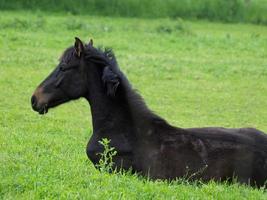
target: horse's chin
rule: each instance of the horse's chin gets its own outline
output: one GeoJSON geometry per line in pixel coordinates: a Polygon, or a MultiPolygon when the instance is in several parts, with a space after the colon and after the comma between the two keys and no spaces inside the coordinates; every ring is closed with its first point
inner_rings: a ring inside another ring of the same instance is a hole
{"type": "Polygon", "coordinates": [[[39,108],[35,109],[37,108],[33,109],[36,111],[41,115],[47,114],[49,109],[52,108],[56,107],[70,100],[68,99],[61,99],[56,101],[45,103],[47,104],[44,104],[38,109],[39,108]]]}
{"type": "Polygon", "coordinates": [[[43,115],[48,113],[48,109],[49,110],[47,105],[44,106],[37,111],[40,115],[43,115]]]}

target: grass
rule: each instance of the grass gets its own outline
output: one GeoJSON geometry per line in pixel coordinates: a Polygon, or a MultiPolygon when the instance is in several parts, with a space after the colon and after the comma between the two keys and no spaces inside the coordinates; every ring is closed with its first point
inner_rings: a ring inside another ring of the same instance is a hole
{"type": "Polygon", "coordinates": [[[180,20],[160,19],[132,19],[69,15],[23,12],[1,12],[0,25],[0,92],[0,199],[143,199],[267,199],[266,190],[252,188],[242,185],[210,182],[206,184],[191,183],[181,180],[171,183],[160,181],[150,181],[145,178],[123,174],[108,174],[98,172],[87,158],[85,148],[92,131],[91,120],[88,103],[81,99],[61,106],[52,110],[45,116],[40,116],[31,110],[30,97],[36,87],[54,67],[63,50],[74,42],[74,36],[78,36],[88,41],[92,37],[95,44],[113,47],[121,67],[132,83],[142,94],[150,108],[174,125],[182,127],[219,126],[230,127],[246,127],[251,126],[267,132],[267,59],[266,55],[267,45],[267,27],[252,25],[211,23],[203,21],[193,22],[180,20]]]}
{"type": "Polygon", "coordinates": [[[2,0],[0,3],[0,10],[18,10],[23,9],[35,11],[42,10],[42,11],[67,13],[78,14],[89,14],[111,16],[138,17],[152,18],[159,17],[168,17],[175,18],[180,17],[192,19],[205,19],[227,22],[243,22],[267,24],[267,0],[164,0],[166,1],[158,0],[74,0],[59,0],[55,1],[47,0],[29,0],[25,1],[17,0],[2,0]]]}

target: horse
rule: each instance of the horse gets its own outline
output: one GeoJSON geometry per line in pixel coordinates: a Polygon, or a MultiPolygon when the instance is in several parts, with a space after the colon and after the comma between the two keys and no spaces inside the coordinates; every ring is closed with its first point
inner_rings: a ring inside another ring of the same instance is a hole
{"type": "Polygon", "coordinates": [[[91,109],[93,132],[86,148],[87,156],[96,167],[100,159],[100,155],[103,151],[103,146],[98,142],[104,138],[108,138],[111,146],[115,148],[117,152],[113,159],[114,167],[118,169],[129,170],[142,176],[148,176],[152,179],[174,180],[178,178],[188,177],[190,180],[213,181],[231,181],[236,180],[240,183],[255,186],[264,186],[267,179],[267,135],[263,132],[253,128],[229,128],[215,127],[193,128],[181,128],[172,126],[165,120],[150,110],[142,98],[131,85],[126,77],[119,68],[116,58],[112,50],[95,48],[91,39],[88,43],[83,43],[79,38],[75,37],[74,45],[66,49],[60,58],[59,63],[54,70],[36,89],[31,98],[32,109],[40,114],[46,114],[49,109],[72,100],[78,99],[82,97],[88,101],[91,109]]]}

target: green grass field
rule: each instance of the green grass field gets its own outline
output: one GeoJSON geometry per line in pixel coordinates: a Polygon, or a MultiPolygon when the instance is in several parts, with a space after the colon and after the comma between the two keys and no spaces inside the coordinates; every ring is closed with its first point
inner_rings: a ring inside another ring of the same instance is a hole
{"type": "Polygon", "coordinates": [[[22,12],[1,12],[0,20],[0,199],[143,199],[256,199],[267,199],[267,192],[263,189],[256,189],[242,185],[210,182],[206,184],[194,183],[179,180],[172,183],[161,181],[150,181],[144,178],[122,174],[107,174],[98,172],[87,158],[85,148],[92,131],[90,112],[88,104],[84,99],[66,104],[52,110],[45,116],[41,116],[31,110],[30,98],[35,88],[49,73],[55,66],[63,50],[74,42],[74,37],[78,36],[84,40],[94,39],[94,44],[113,47],[121,68],[145,99],[150,108],[174,125],[181,127],[221,126],[228,127],[255,127],[267,133],[267,26],[211,23],[203,21],[193,22],[180,20],[160,19],[132,19],[54,14],[22,12]]]}

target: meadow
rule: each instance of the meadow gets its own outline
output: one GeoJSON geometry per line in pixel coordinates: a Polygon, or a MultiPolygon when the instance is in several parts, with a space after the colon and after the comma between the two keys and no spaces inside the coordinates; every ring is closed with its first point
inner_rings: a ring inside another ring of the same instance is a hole
{"type": "Polygon", "coordinates": [[[31,110],[30,98],[37,85],[52,71],[64,49],[73,44],[75,35],[87,42],[92,37],[96,46],[112,47],[117,57],[121,69],[144,98],[150,108],[176,126],[187,127],[221,126],[226,127],[255,127],[267,133],[267,27],[262,25],[221,23],[202,21],[189,21],[178,18],[139,19],[135,18],[104,17],[96,16],[47,13],[40,11],[36,12],[18,11],[1,11],[0,26],[0,199],[144,199],[267,199],[267,192],[263,188],[257,189],[235,183],[231,184],[210,182],[205,184],[200,182],[192,183],[180,179],[174,182],[154,181],[134,175],[124,174],[109,174],[97,171],[86,157],[85,148],[92,131],[90,112],[88,103],[82,99],[65,104],[49,111],[47,115],[41,116],[31,110]]]}

